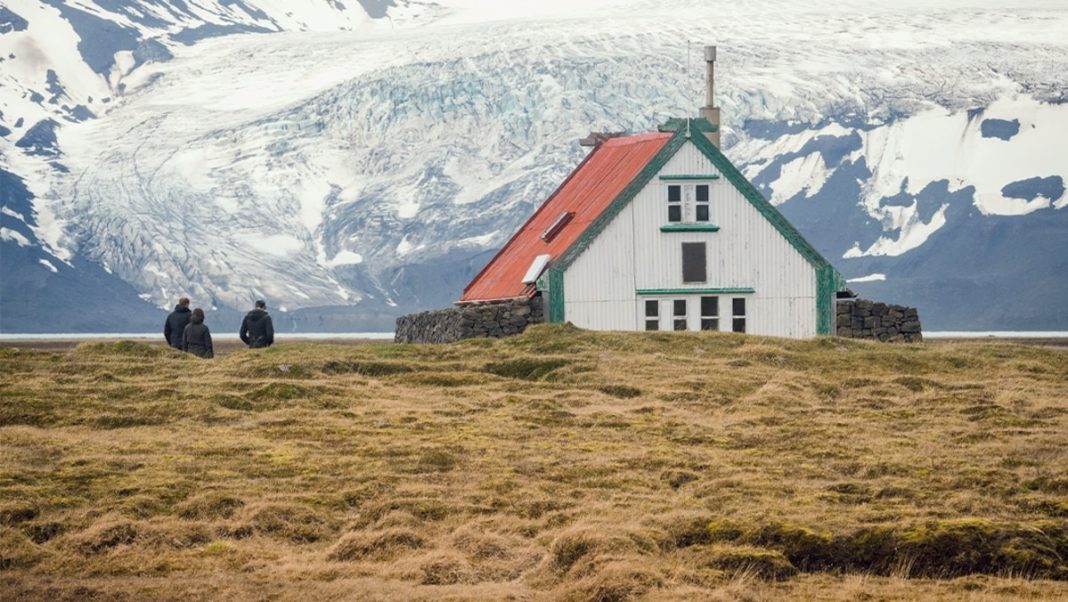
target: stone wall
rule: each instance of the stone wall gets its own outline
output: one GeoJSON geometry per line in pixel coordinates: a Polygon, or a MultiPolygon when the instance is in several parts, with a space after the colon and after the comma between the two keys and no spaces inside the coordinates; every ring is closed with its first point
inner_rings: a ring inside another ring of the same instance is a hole
{"type": "Polygon", "coordinates": [[[539,295],[532,298],[461,306],[406,315],[396,319],[395,341],[406,343],[449,343],[468,338],[487,337],[500,337],[522,333],[528,325],[545,322],[543,302],[539,295]]]}
{"type": "Polygon", "coordinates": [[[916,308],[907,307],[858,299],[837,301],[836,322],[836,335],[842,337],[872,339],[887,342],[922,342],[921,325],[916,308]]]}

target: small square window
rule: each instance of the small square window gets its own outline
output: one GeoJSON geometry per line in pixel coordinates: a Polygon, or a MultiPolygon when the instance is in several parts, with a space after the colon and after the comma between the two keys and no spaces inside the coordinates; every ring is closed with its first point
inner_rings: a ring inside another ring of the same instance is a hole
{"type": "Polygon", "coordinates": [[[655,317],[659,316],[659,302],[656,300],[645,300],[645,315],[648,317],[655,317]]]}
{"type": "Polygon", "coordinates": [[[659,320],[645,320],[645,331],[655,331],[659,330],[659,320]]]}
{"type": "Polygon", "coordinates": [[[687,321],[684,319],[675,319],[673,322],[675,331],[683,331],[687,330],[687,321]]]}
{"type": "Polygon", "coordinates": [[[669,185],[668,188],[668,202],[672,203],[676,203],[681,202],[681,186],[677,185],[669,185]]]}
{"type": "Polygon", "coordinates": [[[682,209],[681,205],[672,205],[668,207],[668,222],[681,222],[682,218],[682,209]]]}
{"type": "Polygon", "coordinates": [[[696,211],[695,216],[695,220],[699,222],[709,222],[709,207],[706,205],[696,205],[695,208],[696,211]]]}
{"type": "Polygon", "coordinates": [[[733,332],[740,333],[746,333],[746,318],[734,318],[733,321],[732,328],[733,332]]]}
{"type": "Polygon", "coordinates": [[[746,307],[745,298],[735,298],[732,300],[733,310],[733,316],[738,317],[744,317],[746,314],[746,307]]]}
{"type": "Polygon", "coordinates": [[[676,316],[685,316],[687,312],[687,303],[685,299],[678,300],[673,300],[673,314],[676,316]]]}
{"type": "Polygon", "coordinates": [[[709,185],[697,185],[696,188],[696,201],[700,203],[707,203],[709,200],[709,185]]]}
{"type": "Polygon", "coordinates": [[[701,318],[701,330],[706,331],[719,331],[719,320],[716,318],[701,318]]]}

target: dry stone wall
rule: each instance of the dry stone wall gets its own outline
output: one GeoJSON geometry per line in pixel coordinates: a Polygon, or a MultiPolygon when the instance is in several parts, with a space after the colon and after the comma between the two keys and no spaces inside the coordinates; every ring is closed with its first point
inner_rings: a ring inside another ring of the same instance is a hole
{"type": "Polygon", "coordinates": [[[543,301],[539,295],[532,298],[461,306],[406,315],[398,318],[396,324],[395,341],[405,343],[449,343],[468,338],[509,336],[523,332],[527,326],[545,321],[543,301]]]}
{"type": "Polygon", "coordinates": [[[837,336],[850,338],[873,339],[886,342],[917,342],[922,341],[921,325],[916,308],[907,307],[859,299],[853,300],[838,300],[837,305],[836,320],[837,336]]]}

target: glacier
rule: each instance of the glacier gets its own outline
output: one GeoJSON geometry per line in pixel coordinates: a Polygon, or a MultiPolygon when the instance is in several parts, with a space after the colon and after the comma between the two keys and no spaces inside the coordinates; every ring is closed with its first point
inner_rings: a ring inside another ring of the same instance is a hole
{"type": "MultiPolygon", "coordinates": [[[[32,197],[32,221],[23,220],[49,265],[88,263],[129,284],[147,304],[162,308],[184,293],[218,308],[238,309],[263,296],[285,310],[343,306],[388,324],[389,315],[445,305],[583,156],[577,140],[590,131],[646,132],[670,117],[693,114],[703,98],[702,44],[718,44],[717,99],[724,112],[724,152],[860,290],[926,309],[937,327],[1014,327],[1050,313],[1002,301],[1002,309],[940,314],[946,290],[972,290],[965,260],[916,262],[922,257],[994,251],[961,243],[988,230],[1033,230],[1035,250],[998,255],[1018,261],[1043,261],[1046,272],[1068,263],[1065,251],[1040,236],[1063,237],[1068,121],[1068,8],[1057,2],[901,2],[889,7],[766,0],[718,5],[692,1],[599,1],[595,3],[365,2],[342,12],[325,4],[244,1],[181,11],[168,2],[128,3],[111,13],[90,2],[51,3],[11,2],[26,27],[0,34],[0,70],[0,168],[24,178],[32,197]],[[69,14],[73,6],[126,31],[90,61],[69,14]],[[34,125],[55,120],[54,138],[18,146],[34,125]]],[[[1043,294],[1068,301],[1068,290],[1041,277],[1043,294]]],[[[1068,326],[1063,310],[1042,327],[1068,326]]],[[[59,276],[39,260],[25,266],[59,276]]]]}

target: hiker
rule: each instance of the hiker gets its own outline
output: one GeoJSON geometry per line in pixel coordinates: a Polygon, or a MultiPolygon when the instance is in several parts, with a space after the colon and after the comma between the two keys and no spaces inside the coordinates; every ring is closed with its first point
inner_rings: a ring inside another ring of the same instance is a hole
{"type": "Polygon", "coordinates": [[[254,309],[248,312],[244,318],[240,330],[239,335],[242,341],[251,348],[269,347],[274,341],[274,333],[272,319],[266,311],[266,303],[262,300],[256,300],[254,309]]]}
{"type": "Polygon", "coordinates": [[[204,323],[205,314],[201,308],[196,308],[192,310],[189,324],[185,327],[182,337],[182,349],[199,357],[207,359],[214,358],[212,340],[209,328],[204,323]]]}
{"type": "Polygon", "coordinates": [[[184,330],[190,319],[191,313],[189,308],[190,300],[188,297],[181,297],[178,302],[175,308],[167,317],[163,333],[169,346],[182,350],[182,339],[184,330]]]}

